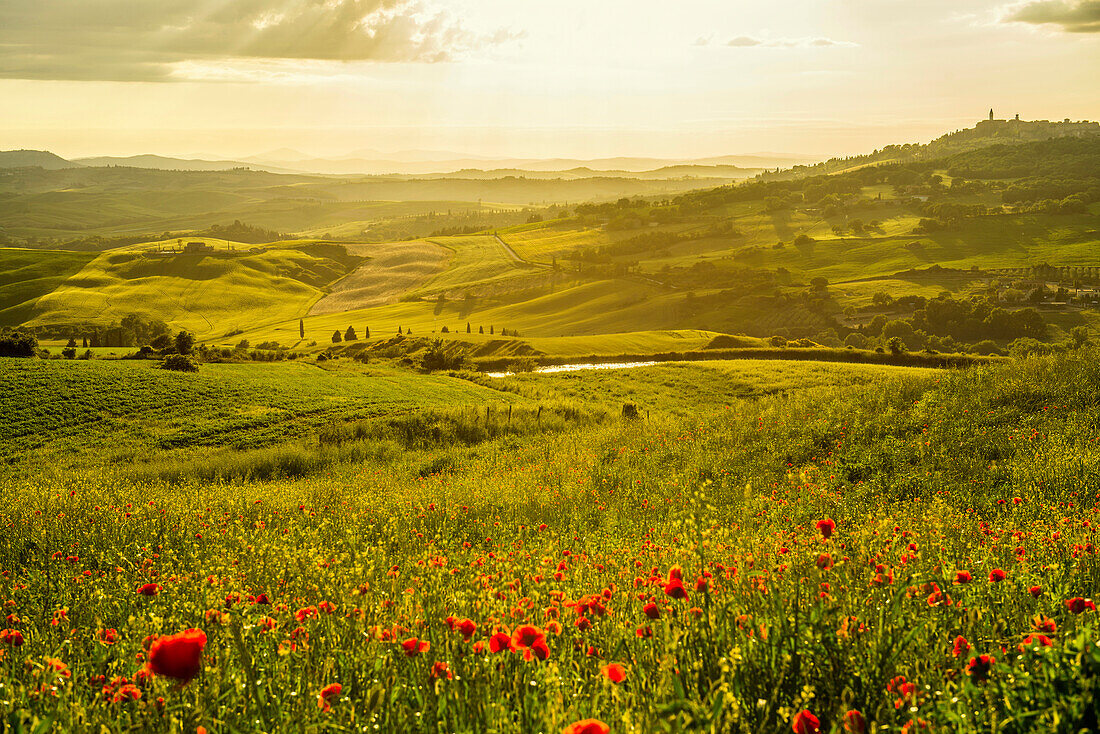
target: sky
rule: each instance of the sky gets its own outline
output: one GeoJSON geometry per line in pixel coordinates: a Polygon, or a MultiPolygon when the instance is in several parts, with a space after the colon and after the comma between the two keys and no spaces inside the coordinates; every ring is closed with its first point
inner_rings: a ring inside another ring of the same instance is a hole
{"type": "Polygon", "coordinates": [[[48,149],[66,157],[150,153],[241,158],[286,148],[311,156],[401,157],[418,150],[500,158],[640,156],[682,158],[766,152],[821,156],[861,153],[890,143],[921,142],[972,124],[994,108],[998,117],[1100,119],[1100,0],[675,0],[57,0],[1,0],[0,5],[0,149],[48,149]]]}

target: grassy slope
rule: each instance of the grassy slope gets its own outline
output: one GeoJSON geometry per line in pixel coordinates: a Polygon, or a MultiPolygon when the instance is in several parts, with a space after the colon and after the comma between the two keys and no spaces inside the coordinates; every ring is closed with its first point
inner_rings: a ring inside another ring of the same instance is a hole
{"type": "Polygon", "coordinates": [[[0,252],[0,326],[23,324],[31,315],[31,306],[34,300],[51,292],[69,277],[77,273],[94,258],[94,254],[62,251],[43,251],[2,248],[0,252]]]}
{"type": "Polygon", "coordinates": [[[255,324],[296,318],[323,295],[318,287],[344,274],[347,268],[329,258],[297,249],[276,249],[234,256],[194,255],[159,256],[132,251],[142,247],[103,252],[34,303],[35,316],[29,324],[74,323],[88,322],[107,325],[132,312],[164,320],[177,328],[185,328],[202,337],[211,337],[255,324]]]}
{"type": "Polygon", "coordinates": [[[96,446],[98,450],[124,445],[131,451],[171,447],[213,445],[247,447],[282,441],[315,430],[327,423],[444,405],[460,405],[517,399],[513,396],[457,379],[382,368],[356,369],[349,366],[323,368],[307,363],[206,364],[198,374],[183,374],[157,369],[153,361],[54,361],[0,359],[0,450],[6,458],[47,444],[57,449],[80,450],[96,446]]]}
{"type": "Polygon", "coordinates": [[[781,363],[750,360],[726,360],[717,362],[673,363],[625,369],[588,370],[568,373],[521,374],[499,379],[501,385],[532,399],[564,399],[602,405],[610,410],[618,410],[624,402],[634,402],[644,411],[681,416],[696,416],[726,407],[739,399],[831,387],[867,387],[896,379],[931,380],[943,375],[939,370],[891,366],[812,362],[781,363]]]}

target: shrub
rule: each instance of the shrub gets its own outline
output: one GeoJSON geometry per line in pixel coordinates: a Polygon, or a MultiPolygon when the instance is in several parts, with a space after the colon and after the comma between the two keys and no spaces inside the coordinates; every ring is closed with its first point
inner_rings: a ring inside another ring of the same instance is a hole
{"type": "Polygon", "coordinates": [[[182,354],[168,355],[161,364],[161,368],[174,371],[189,372],[197,372],[199,368],[198,364],[191,358],[182,354]]]}

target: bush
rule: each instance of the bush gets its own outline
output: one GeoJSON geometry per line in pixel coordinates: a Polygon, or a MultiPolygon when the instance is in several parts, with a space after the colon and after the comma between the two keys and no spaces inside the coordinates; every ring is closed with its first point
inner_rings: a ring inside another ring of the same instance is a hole
{"type": "Polygon", "coordinates": [[[197,372],[199,368],[198,364],[194,360],[187,356],[182,354],[168,355],[162,363],[160,368],[174,371],[189,372],[197,372]]]}

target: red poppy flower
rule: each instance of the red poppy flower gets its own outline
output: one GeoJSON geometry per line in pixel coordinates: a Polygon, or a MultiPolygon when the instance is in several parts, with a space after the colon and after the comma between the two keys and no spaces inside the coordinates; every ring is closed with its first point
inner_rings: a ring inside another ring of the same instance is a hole
{"type": "Polygon", "coordinates": [[[1031,625],[1034,630],[1046,634],[1053,634],[1057,632],[1058,626],[1054,620],[1040,613],[1031,619],[1031,625]]]}
{"type": "Polygon", "coordinates": [[[612,663],[601,667],[601,672],[611,681],[615,683],[620,683],[625,679],[626,675],[625,668],[621,665],[616,663],[612,663]]]}
{"type": "Polygon", "coordinates": [[[1054,644],[1052,639],[1043,634],[1033,633],[1024,638],[1023,642],[1019,647],[1019,649],[1022,653],[1026,647],[1036,646],[1043,647],[1050,647],[1054,644]]]}
{"type": "Polygon", "coordinates": [[[455,622],[453,629],[464,636],[466,640],[469,640],[477,630],[477,624],[468,618],[455,622]]]}
{"type": "Polygon", "coordinates": [[[653,632],[652,628],[647,626],[648,627],[640,627],[636,629],[636,637],[644,639],[651,638],[653,637],[653,632]]]}
{"type": "Polygon", "coordinates": [[[495,653],[513,649],[511,637],[507,634],[502,632],[497,632],[489,639],[489,646],[490,652],[495,653]]]}
{"type": "Polygon", "coordinates": [[[689,600],[688,594],[681,579],[677,578],[671,578],[664,588],[664,593],[672,598],[680,600],[689,600]]]}
{"type": "Polygon", "coordinates": [[[655,603],[651,602],[643,606],[642,611],[649,619],[655,620],[660,617],[660,609],[655,603]]]}
{"type": "Polygon", "coordinates": [[[323,688],[320,692],[318,700],[318,705],[322,710],[328,712],[331,708],[330,700],[340,695],[343,687],[338,683],[333,683],[323,688]]]}
{"type": "Polygon", "coordinates": [[[843,718],[843,722],[844,730],[850,734],[865,734],[866,730],[866,722],[865,718],[859,710],[851,710],[846,712],[843,718]]]}
{"type": "Polygon", "coordinates": [[[1006,578],[1006,574],[1003,570],[999,569],[993,569],[989,575],[989,581],[993,583],[998,583],[1002,581],[1006,578]]]}
{"type": "Polygon", "coordinates": [[[544,633],[537,627],[533,625],[522,625],[514,631],[512,638],[512,642],[514,646],[520,648],[529,647],[539,640],[544,638],[544,633]]]}
{"type": "Polygon", "coordinates": [[[957,636],[954,641],[953,652],[953,657],[958,657],[967,653],[971,649],[971,645],[969,643],[963,636],[957,636]]]}
{"type": "Polygon", "coordinates": [[[201,655],[208,638],[202,630],[189,629],[174,635],[163,636],[154,641],[149,649],[148,665],[154,673],[175,679],[186,683],[195,677],[201,670],[201,655]]]}
{"type": "Polygon", "coordinates": [[[146,583],[137,589],[137,593],[146,596],[155,596],[162,587],[160,585],[153,583],[146,583]]]}
{"type": "Polygon", "coordinates": [[[584,719],[571,724],[563,729],[562,734],[609,734],[610,730],[609,726],[596,719],[584,719]]]}
{"type": "Polygon", "coordinates": [[[19,647],[23,645],[25,640],[23,635],[19,630],[9,629],[0,630],[0,644],[6,644],[15,647],[19,647]]]}
{"type": "Polygon", "coordinates": [[[119,634],[116,629],[113,628],[103,629],[97,631],[96,640],[105,645],[111,645],[116,643],[119,638],[119,634]]]}
{"type": "Polygon", "coordinates": [[[442,678],[453,679],[453,673],[446,662],[440,661],[436,661],[433,665],[430,676],[433,679],[442,678]]]}
{"type": "Polygon", "coordinates": [[[825,539],[829,539],[835,530],[836,522],[829,518],[825,518],[818,521],[815,526],[825,539]]]}
{"type": "Polygon", "coordinates": [[[540,637],[531,644],[528,648],[524,650],[524,659],[529,661],[535,658],[541,661],[548,659],[550,655],[550,651],[544,638],[540,637]]]}
{"type": "Polygon", "coordinates": [[[1033,598],[1038,598],[1042,593],[1042,588],[1039,586],[1033,586],[1028,589],[1029,594],[1033,596],[1033,598]]]}
{"type": "Polygon", "coordinates": [[[966,584],[971,582],[972,578],[971,572],[964,570],[957,571],[953,584],[966,584]]]}
{"type": "Polygon", "coordinates": [[[430,641],[422,641],[415,637],[404,640],[401,644],[404,654],[408,657],[414,657],[430,650],[430,641]]]}
{"type": "Polygon", "coordinates": [[[807,710],[803,710],[795,715],[792,724],[792,729],[795,734],[819,734],[820,730],[820,723],[819,719],[807,710]]]}
{"type": "Polygon", "coordinates": [[[1078,615],[1087,610],[1096,611],[1097,607],[1092,600],[1081,597],[1074,597],[1065,601],[1064,603],[1067,609],[1073,613],[1078,615]]]}
{"type": "Polygon", "coordinates": [[[980,656],[971,658],[967,666],[967,671],[973,679],[980,682],[988,679],[992,667],[996,661],[994,657],[987,655],[980,656]]]}

